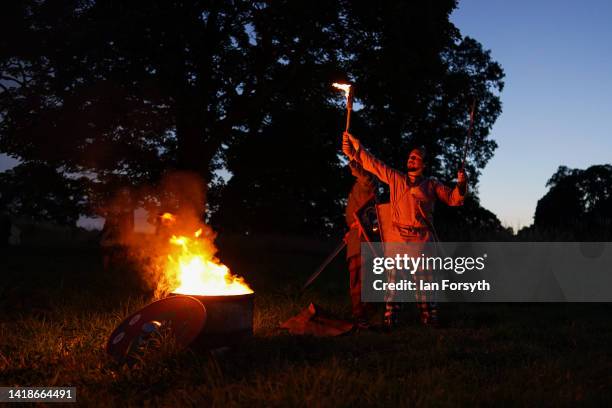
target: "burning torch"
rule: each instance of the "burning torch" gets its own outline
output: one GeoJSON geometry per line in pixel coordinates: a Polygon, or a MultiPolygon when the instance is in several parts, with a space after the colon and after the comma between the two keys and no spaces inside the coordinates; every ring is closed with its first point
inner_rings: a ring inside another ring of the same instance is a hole
{"type": "Polygon", "coordinates": [[[334,83],[333,82],[332,86],[337,89],[342,91],[345,93],[346,101],[347,114],[346,119],[346,127],[345,132],[349,132],[350,121],[352,106],[352,100],[353,96],[352,87],[350,84],[334,83]]]}

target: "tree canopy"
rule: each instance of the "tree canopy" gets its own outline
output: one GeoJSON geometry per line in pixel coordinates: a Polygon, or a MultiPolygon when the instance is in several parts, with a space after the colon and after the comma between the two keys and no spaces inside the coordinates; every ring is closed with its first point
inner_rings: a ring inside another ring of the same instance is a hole
{"type": "Polygon", "coordinates": [[[79,215],[87,215],[91,214],[88,204],[90,193],[87,189],[88,183],[85,178],[69,178],[42,163],[34,162],[26,162],[0,174],[0,208],[6,209],[9,213],[67,225],[75,225],[79,215]]]}
{"type": "MultiPolygon", "coordinates": [[[[208,213],[216,227],[244,232],[272,231],[329,234],[342,224],[343,204],[352,179],[338,153],[344,118],[343,98],[329,86],[333,81],[348,80],[355,84],[356,110],[351,130],[371,149],[393,165],[403,168],[409,147],[424,144],[430,153],[432,174],[450,182],[458,167],[468,124],[468,112],[473,100],[477,102],[476,120],[467,164],[474,188],[480,171],[492,156],[496,146],[489,133],[501,110],[499,94],[503,87],[503,70],[474,38],[464,37],[448,19],[456,1],[421,2],[286,1],[136,1],[126,2],[25,0],[6,4],[0,29],[0,150],[25,164],[41,163],[68,180],[75,175],[85,176],[91,185],[83,191],[157,184],[167,170],[187,170],[199,174],[209,188],[208,213]],[[232,177],[218,177],[222,168],[232,177]]],[[[94,209],[97,194],[82,195],[94,209]]]]}
{"type": "Polygon", "coordinates": [[[565,233],[571,235],[572,239],[585,240],[597,239],[606,240],[611,237],[612,225],[612,165],[607,164],[603,165],[593,165],[586,169],[571,169],[565,166],[560,166],[547,183],[549,190],[537,203],[534,219],[534,227],[544,232],[551,231],[565,233]]]}
{"type": "Polygon", "coordinates": [[[609,241],[612,237],[612,164],[592,165],[586,169],[571,169],[566,166],[560,166],[547,182],[548,192],[538,201],[535,212],[533,225],[524,228],[518,232],[518,237],[523,240],[566,241],[609,241]]]}

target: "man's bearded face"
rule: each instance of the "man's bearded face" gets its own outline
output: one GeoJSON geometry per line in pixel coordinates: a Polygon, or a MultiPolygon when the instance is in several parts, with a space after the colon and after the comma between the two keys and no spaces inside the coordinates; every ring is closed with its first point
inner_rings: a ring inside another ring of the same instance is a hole
{"type": "Polygon", "coordinates": [[[423,157],[424,156],[422,151],[418,149],[413,149],[408,156],[407,164],[408,174],[417,176],[422,175],[423,171],[425,167],[423,157]]]}

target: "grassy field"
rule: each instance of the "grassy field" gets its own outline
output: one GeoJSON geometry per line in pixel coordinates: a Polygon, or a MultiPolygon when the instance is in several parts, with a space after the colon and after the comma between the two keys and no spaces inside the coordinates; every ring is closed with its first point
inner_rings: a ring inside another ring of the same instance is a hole
{"type": "Polygon", "coordinates": [[[349,316],[346,275],[338,261],[309,292],[299,295],[297,288],[322,256],[315,254],[276,254],[263,258],[254,253],[228,256],[230,266],[245,275],[257,290],[254,339],[239,348],[217,355],[177,350],[170,344],[148,354],[131,369],[109,360],[103,348],[112,329],[129,313],[149,302],[126,271],[103,273],[97,251],[89,249],[58,250],[23,248],[0,252],[0,386],[75,386],[82,405],[251,406],[422,406],[491,405],[502,402],[506,405],[601,405],[612,399],[612,357],[609,352],[612,337],[611,306],[598,304],[486,304],[446,304],[442,310],[450,324],[444,329],[429,329],[412,322],[415,312],[409,307],[407,323],[392,334],[361,332],[335,338],[294,337],[277,328],[279,323],[314,301],[341,316],[349,316]]]}

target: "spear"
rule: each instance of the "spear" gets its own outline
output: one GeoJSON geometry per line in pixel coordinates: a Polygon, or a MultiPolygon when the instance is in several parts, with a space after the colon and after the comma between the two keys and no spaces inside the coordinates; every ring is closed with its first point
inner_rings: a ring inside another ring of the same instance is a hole
{"type": "Polygon", "coordinates": [[[345,132],[349,132],[350,121],[352,106],[352,102],[353,96],[352,87],[350,84],[334,83],[333,82],[332,86],[337,89],[342,91],[345,93],[346,101],[347,112],[346,121],[346,127],[345,132]]]}
{"type": "Polygon", "coordinates": [[[466,161],[468,148],[473,128],[474,116],[475,110],[476,100],[475,97],[472,103],[470,114],[470,121],[467,136],[464,145],[462,162],[461,169],[464,170],[466,161]]]}

